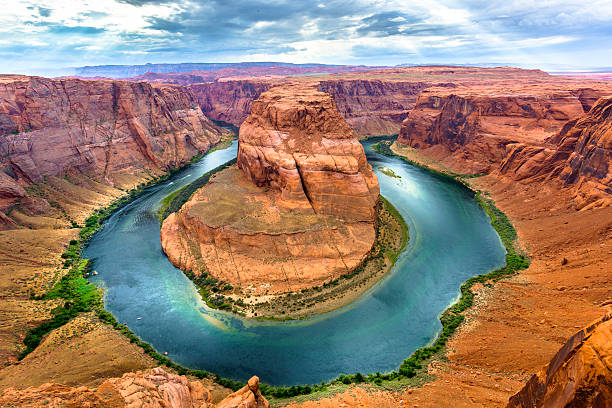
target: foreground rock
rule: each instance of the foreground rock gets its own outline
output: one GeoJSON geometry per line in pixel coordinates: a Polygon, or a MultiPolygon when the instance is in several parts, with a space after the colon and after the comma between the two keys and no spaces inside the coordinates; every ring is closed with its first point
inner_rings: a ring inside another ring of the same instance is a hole
{"type": "Polygon", "coordinates": [[[36,388],[28,388],[24,390],[6,389],[0,397],[0,405],[5,406],[36,407],[92,407],[134,408],[139,407],[158,408],[268,408],[269,404],[259,391],[259,381],[257,377],[252,377],[244,388],[229,396],[217,404],[213,403],[210,391],[200,381],[190,381],[185,377],[169,373],[160,367],[152,369],[149,373],[138,372],[125,374],[120,378],[112,378],[107,380],[95,389],[88,388],[84,386],[76,388],[57,384],[48,383],[36,388]]]}
{"type": "Polygon", "coordinates": [[[48,176],[84,174],[112,184],[116,174],[170,169],[185,163],[194,155],[207,151],[220,140],[222,131],[204,116],[191,91],[184,87],[119,81],[86,81],[74,79],[54,79],[10,75],[0,77],[0,211],[9,209],[11,205],[27,195],[20,186],[41,182],[48,176]]]}
{"type": "Polygon", "coordinates": [[[219,173],[203,188],[197,191],[182,209],[164,220],[161,233],[162,247],[174,265],[199,276],[206,273],[244,291],[257,294],[275,293],[301,289],[319,285],[349,272],[362,263],[374,243],[379,192],[378,181],[366,160],[364,151],[351,129],[337,111],[330,95],[308,88],[277,88],[263,94],[253,105],[252,113],[241,127],[237,169],[233,167],[219,173]]]}
{"type": "Polygon", "coordinates": [[[589,112],[565,124],[561,131],[547,140],[545,146],[535,146],[524,144],[512,145],[508,155],[501,165],[500,173],[515,180],[535,181],[560,180],[565,186],[572,187],[575,193],[575,200],[578,207],[609,205],[612,201],[612,97],[608,96],[598,100],[589,112]]]}
{"type": "Polygon", "coordinates": [[[607,315],[572,336],[553,358],[548,365],[530,379],[523,389],[511,398],[507,408],[557,408],[566,407],[579,408],[612,406],[612,314],[607,315]]]}

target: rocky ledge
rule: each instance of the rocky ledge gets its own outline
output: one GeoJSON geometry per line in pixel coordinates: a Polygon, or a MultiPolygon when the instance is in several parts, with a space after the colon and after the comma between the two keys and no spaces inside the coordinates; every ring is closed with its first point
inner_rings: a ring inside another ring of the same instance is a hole
{"type": "Polygon", "coordinates": [[[251,114],[240,128],[238,164],[215,175],[206,186],[197,191],[183,207],[164,221],[161,233],[162,247],[174,265],[199,277],[205,274],[228,283],[241,292],[260,295],[300,290],[330,281],[350,272],[362,263],[374,244],[379,192],[378,180],[367,162],[363,148],[344,119],[338,112],[331,96],[311,88],[292,88],[276,88],[264,93],[254,102],[251,114]]]}
{"type": "Polygon", "coordinates": [[[572,336],[553,358],[550,363],[537,374],[533,375],[524,388],[511,398],[507,408],[606,407],[612,406],[612,371],[610,367],[612,355],[612,314],[608,314],[572,336]]]}
{"type": "Polygon", "coordinates": [[[193,94],[189,89],[179,86],[105,80],[53,79],[14,75],[1,75],[0,81],[0,225],[5,211],[9,211],[14,204],[32,199],[22,187],[30,184],[43,182],[47,176],[86,175],[108,184],[114,184],[115,175],[164,170],[185,164],[194,155],[208,151],[211,146],[219,142],[224,131],[204,116],[193,94]]]}
{"type": "Polygon", "coordinates": [[[612,96],[599,98],[589,112],[566,123],[561,131],[549,138],[544,146],[534,146],[522,143],[514,144],[510,146],[508,155],[500,167],[500,173],[515,180],[560,180],[564,186],[573,188],[575,201],[579,208],[606,206],[612,204],[612,96]]]}
{"type": "Polygon", "coordinates": [[[0,406],[39,407],[43,406],[56,407],[92,407],[135,408],[139,407],[160,408],[172,407],[181,408],[269,408],[269,404],[259,391],[259,377],[252,377],[246,386],[215,404],[209,391],[200,381],[189,381],[186,377],[169,373],[159,367],[153,369],[148,373],[138,372],[125,374],[120,378],[112,378],[107,380],[98,387],[94,389],[83,386],[77,388],[59,384],[48,383],[35,388],[28,388],[24,390],[6,389],[0,397],[0,406]]]}

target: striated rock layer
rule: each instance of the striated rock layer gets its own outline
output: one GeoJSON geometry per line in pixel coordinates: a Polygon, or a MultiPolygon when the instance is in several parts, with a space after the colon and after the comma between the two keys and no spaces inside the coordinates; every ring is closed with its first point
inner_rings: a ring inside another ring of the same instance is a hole
{"type": "Polygon", "coordinates": [[[580,209],[590,205],[608,205],[612,200],[612,96],[599,99],[589,112],[567,123],[560,132],[549,138],[544,146],[535,146],[524,144],[515,144],[510,147],[508,155],[500,166],[500,173],[515,180],[561,180],[564,185],[573,187],[575,192],[575,200],[580,209]]]}
{"type": "Polygon", "coordinates": [[[363,148],[354,136],[354,132],[338,112],[330,95],[308,88],[275,88],[263,94],[253,105],[252,113],[240,128],[238,165],[218,173],[179,210],[164,221],[161,233],[162,247],[174,265],[198,275],[205,272],[250,293],[275,293],[312,287],[346,274],[362,263],[374,243],[379,189],[376,177],[366,160],[363,148]]]}
{"type": "Polygon", "coordinates": [[[159,169],[168,169],[183,164],[197,153],[207,151],[211,145],[219,141],[222,131],[204,116],[191,91],[184,87],[119,81],[87,81],[75,79],[54,79],[20,76],[1,76],[0,82],[0,211],[19,199],[25,197],[24,191],[18,186],[43,181],[45,176],[81,173],[100,178],[112,183],[112,174],[159,169]]]}
{"type": "Polygon", "coordinates": [[[522,390],[510,398],[507,408],[554,408],[571,407],[575,408],[606,407],[612,406],[612,340],[612,314],[607,315],[572,336],[553,358],[550,363],[537,374],[533,375],[522,390]]]}
{"type": "Polygon", "coordinates": [[[429,88],[421,93],[414,108],[402,124],[398,142],[419,149],[442,148],[445,154],[457,159],[468,160],[471,164],[471,172],[488,172],[495,169],[507,154],[507,146],[516,143],[525,143],[531,145],[542,145],[546,139],[560,130],[566,122],[579,116],[589,109],[598,97],[604,95],[605,90],[558,88],[540,84],[536,87],[511,87],[498,85],[491,87],[466,87],[454,89],[438,88],[429,88]]]}
{"type": "Polygon", "coordinates": [[[333,99],[329,94],[297,88],[277,88],[262,95],[253,105],[251,114],[240,128],[238,159],[238,165],[247,178],[260,187],[268,186],[280,191],[282,200],[294,202],[296,206],[311,207],[315,213],[340,216],[347,220],[374,222],[376,217],[375,206],[378,200],[379,191],[377,179],[367,161],[363,148],[354,136],[353,131],[336,109],[333,99]]]}
{"type": "Polygon", "coordinates": [[[76,388],[58,384],[47,383],[35,388],[28,388],[24,390],[6,389],[0,397],[0,405],[5,406],[36,407],[92,407],[134,408],[138,407],[161,408],[171,407],[176,408],[266,408],[270,406],[259,390],[259,381],[258,377],[252,377],[244,388],[230,395],[217,404],[213,403],[210,391],[199,381],[190,381],[185,377],[169,373],[159,367],[153,369],[148,373],[138,372],[125,374],[120,378],[110,378],[95,389],[91,389],[84,386],[76,388]]]}
{"type": "MultiPolygon", "coordinates": [[[[327,79],[319,81],[314,80],[310,83],[321,91],[332,95],[340,112],[354,130],[358,138],[370,136],[390,135],[398,133],[402,122],[414,105],[419,92],[432,84],[421,81],[391,81],[363,78],[365,79],[327,79]]],[[[282,83],[291,84],[289,79],[254,79],[231,80],[190,85],[202,109],[210,118],[228,122],[239,126],[249,115],[252,103],[264,92],[282,83]]]]}

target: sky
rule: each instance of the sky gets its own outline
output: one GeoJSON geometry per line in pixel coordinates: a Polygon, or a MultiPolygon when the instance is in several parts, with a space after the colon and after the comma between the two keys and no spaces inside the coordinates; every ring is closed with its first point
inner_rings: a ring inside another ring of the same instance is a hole
{"type": "Polygon", "coordinates": [[[366,65],[495,63],[555,70],[612,67],[612,0],[456,0],[332,0],[287,0],[3,0],[0,16],[0,73],[46,74],[59,73],[65,68],[85,65],[200,62],[280,61],[285,62],[366,65]]]}

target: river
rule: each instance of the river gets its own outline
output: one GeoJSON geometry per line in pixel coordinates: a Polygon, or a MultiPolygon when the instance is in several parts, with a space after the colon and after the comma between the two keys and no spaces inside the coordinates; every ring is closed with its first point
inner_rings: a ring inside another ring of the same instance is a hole
{"type": "Polygon", "coordinates": [[[237,150],[237,141],[230,148],[209,153],[199,162],[176,174],[169,180],[149,189],[140,197],[112,215],[92,238],[83,255],[92,260],[94,269],[100,273],[90,280],[105,289],[105,308],[158,351],[186,367],[202,369],[230,378],[244,380],[255,374],[264,382],[274,385],[312,384],[331,379],[341,374],[387,372],[395,369],[416,349],[430,343],[441,329],[439,315],[458,297],[460,285],[471,276],[488,272],[504,265],[505,249],[484,212],[465,188],[398,159],[381,155],[372,150],[372,142],[364,142],[369,163],[373,166],[379,179],[381,192],[401,213],[409,227],[410,241],[389,273],[357,301],[341,309],[303,321],[283,322],[258,322],[210,309],[201,300],[192,282],[168,261],[161,249],[157,211],[163,198],[208,171],[234,158],[237,150]],[[384,166],[401,178],[388,177],[379,170],[384,166]]]}

